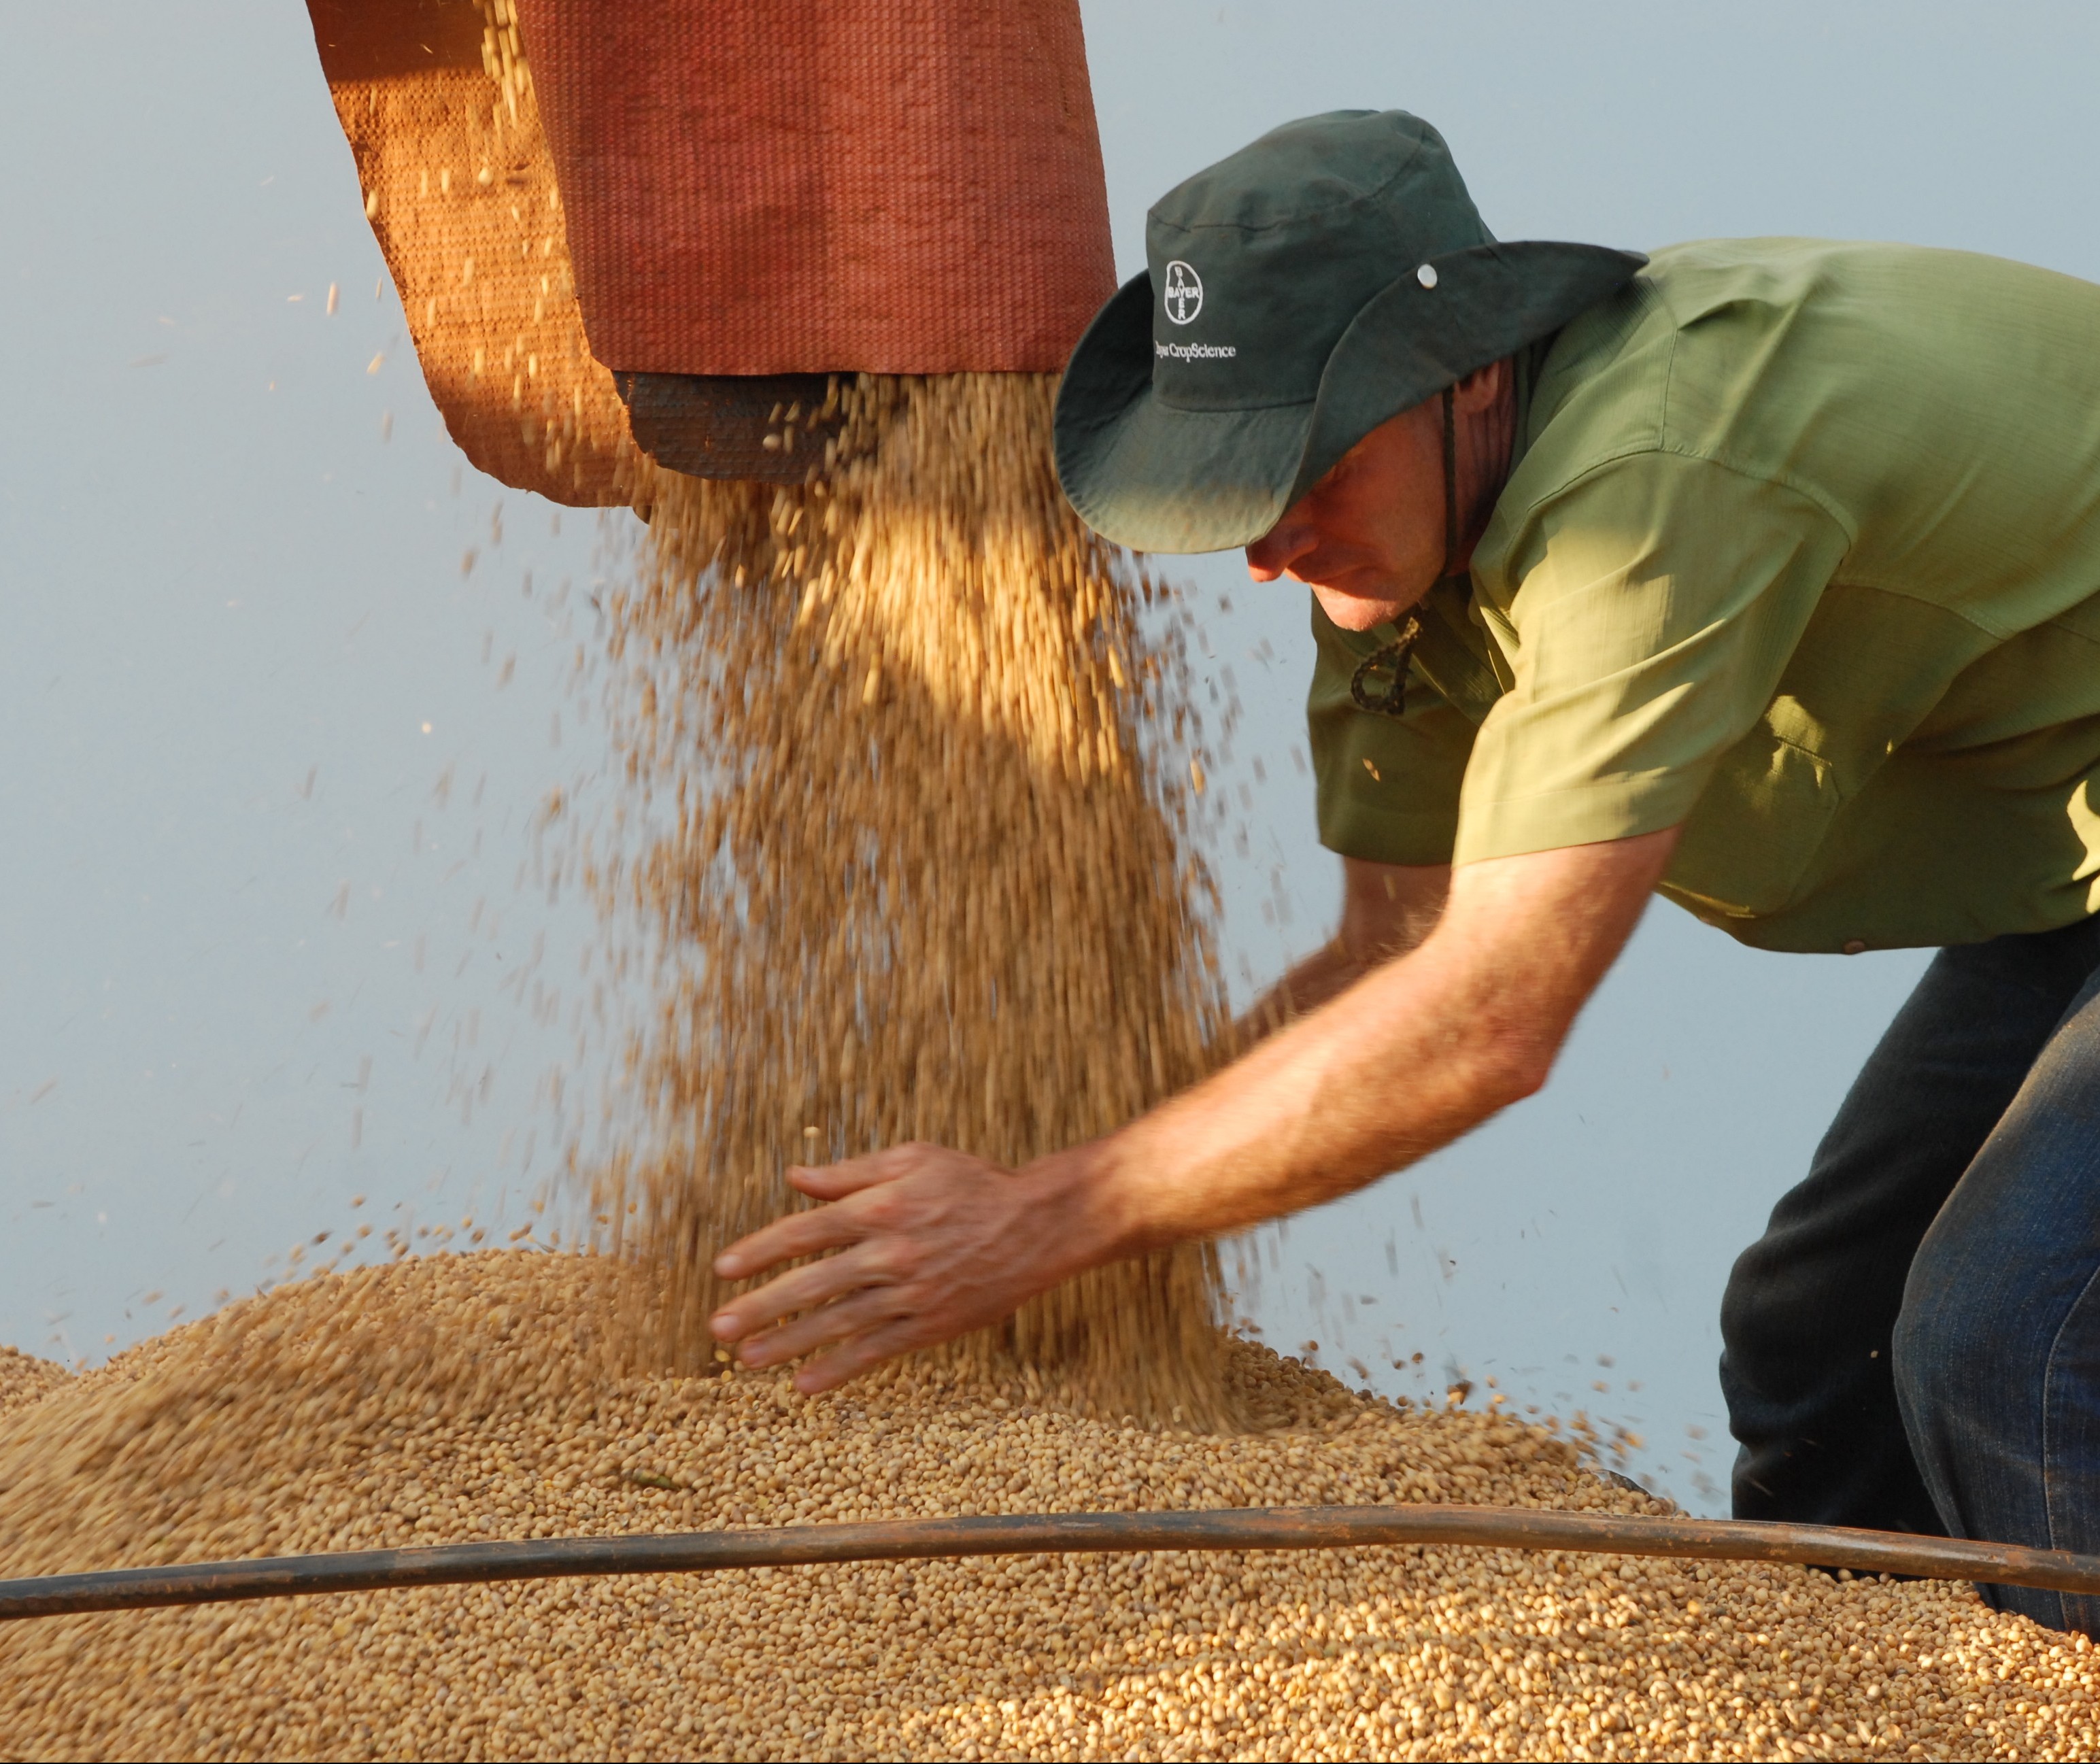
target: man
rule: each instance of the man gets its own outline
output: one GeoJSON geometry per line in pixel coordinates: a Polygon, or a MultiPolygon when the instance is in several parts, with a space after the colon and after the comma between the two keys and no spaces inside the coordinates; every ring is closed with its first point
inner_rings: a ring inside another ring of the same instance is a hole
{"type": "MultiPolygon", "coordinates": [[[[1149,267],[1104,308],[1073,358],[1058,406],[1059,470],[1076,509],[1110,538],[1155,551],[1245,547],[1253,576],[1310,583],[1320,656],[1310,700],[1322,836],[1348,870],[1342,934],[1280,989],[1295,1016],[1232,1067],[1114,1134],[1008,1174],[942,1148],[908,1146],[796,1177],[828,1206],[779,1222],[723,1253],[728,1277],[836,1250],[724,1307],[715,1327],[757,1365],[821,1350],[797,1381],[821,1390],[885,1356],[983,1325],[1085,1266],[1315,1205],[1427,1154],[1542,1085],[1571,1022],[1657,890],[1754,946],[1807,953],[1943,946],[1850,1094],[1808,1176],[1737,1265],[1724,1302],[1724,1384],[1737,1437],[1736,1512],[2100,1550],[2100,289],[2027,267],[1952,253],[1792,240],[1709,242],[1640,257],[1577,245],[1493,244],[1434,130],[1405,113],[1339,112],[1285,126],[1181,186],[1149,218],[1149,267]]],[[[2090,1629],[2100,1603],[2002,1590],[1994,1597],[2050,1625],[2090,1629]]]]}

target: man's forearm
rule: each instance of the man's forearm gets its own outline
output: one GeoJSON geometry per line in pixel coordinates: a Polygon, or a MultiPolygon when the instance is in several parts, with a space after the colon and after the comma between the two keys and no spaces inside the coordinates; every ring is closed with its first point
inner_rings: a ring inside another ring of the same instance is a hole
{"type": "Polygon", "coordinates": [[[1339,995],[1380,964],[1420,945],[1437,924],[1449,885],[1449,866],[1400,866],[1353,858],[1343,859],[1343,900],[1338,932],[1324,946],[1295,965],[1240,1018],[1237,1025],[1238,1046],[1244,1051],[1277,1030],[1339,995]]]}
{"type": "Polygon", "coordinates": [[[1457,892],[1445,920],[1417,950],[1380,966],[1323,1007],[1274,1034],[1233,1065],[1107,1138],[1038,1162],[1021,1175],[1058,1195],[1075,1231],[1074,1255],[1089,1264],[1189,1238],[1217,1235],[1339,1197],[1449,1142],[1540,1086],[1576,1013],[1629,935],[1675,840],[1668,834],[1479,866],[1457,892]]]}
{"type": "Polygon", "coordinates": [[[1114,1134],[1039,1161],[1020,1174],[1064,1195],[1079,1228],[1074,1248],[1082,1266],[1120,1258],[1185,1239],[1217,1236],[1334,1198],[1452,1141],[1533,1088],[1544,1075],[1537,1060],[1512,1056],[1522,1043],[1481,1020],[1483,1000],[1464,971],[1428,947],[1385,965],[1321,1008],[1273,1033],[1237,1062],[1114,1134]]]}
{"type": "Polygon", "coordinates": [[[1238,1046],[1244,1050],[1337,996],[1364,976],[1367,964],[1348,950],[1339,935],[1311,955],[1295,964],[1237,1021],[1238,1046]]]}

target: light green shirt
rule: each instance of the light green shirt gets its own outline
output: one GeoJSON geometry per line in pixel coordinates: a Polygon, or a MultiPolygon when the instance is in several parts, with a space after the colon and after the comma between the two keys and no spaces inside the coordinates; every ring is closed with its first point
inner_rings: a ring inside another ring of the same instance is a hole
{"type": "Polygon", "coordinates": [[[1393,629],[1349,636],[1314,614],[1321,655],[1308,704],[1323,842],[1346,854],[1401,864],[1467,862],[1684,827],[1661,892],[1749,945],[1806,951],[1965,942],[2064,925],[2100,908],[2100,286],[2000,259],[1890,245],[1758,239],[1667,249],[1619,295],[1571,322],[1546,353],[1520,424],[1519,456],[1474,558],[1471,584],[1443,584],[1426,604],[1401,717],[1357,709],[1349,676],[1393,629]]]}

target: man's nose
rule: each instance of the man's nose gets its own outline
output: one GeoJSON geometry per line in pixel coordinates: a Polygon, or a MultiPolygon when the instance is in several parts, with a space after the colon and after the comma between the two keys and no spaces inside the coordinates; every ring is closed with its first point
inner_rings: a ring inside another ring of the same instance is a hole
{"type": "Polygon", "coordinates": [[[1245,550],[1250,575],[1255,581],[1266,582],[1279,579],[1314,547],[1315,536],[1308,523],[1286,518],[1245,550]]]}

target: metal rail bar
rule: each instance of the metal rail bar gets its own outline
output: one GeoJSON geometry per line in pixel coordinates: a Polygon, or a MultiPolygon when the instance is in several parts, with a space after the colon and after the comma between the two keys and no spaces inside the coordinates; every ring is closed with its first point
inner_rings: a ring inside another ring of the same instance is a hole
{"type": "Polygon", "coordinates": [[[1848,1528],[1450,1505],[1408,1505],[986,1516],[664,1534],[502,1541],[230,1561],[0,1581],[0,1621],[83,1612],[456,1584],[907,1559],[1149,1550],[1295,1550],[1383,1546],[1471,1546],[1781,1563],[2100,1594],[2100,1557],[2020,1546],[1848,1528]]]}

